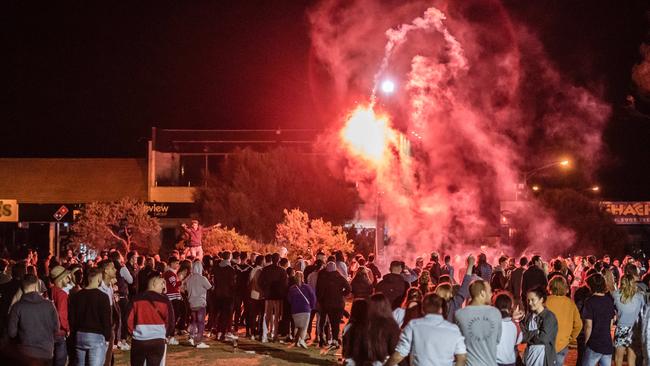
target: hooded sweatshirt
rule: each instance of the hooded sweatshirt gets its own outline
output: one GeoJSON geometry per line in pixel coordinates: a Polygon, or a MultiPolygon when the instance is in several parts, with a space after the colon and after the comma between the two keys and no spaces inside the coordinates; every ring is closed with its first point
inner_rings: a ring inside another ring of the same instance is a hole
{"type": "Polygon", "coordinates": [[[213,268],[214,296],[218,298],[232,298],[235,294],[237,275],[237,270],[231,266],[230,261],[226,260],[222,260],[218,265],[213,268]]]}
{"type": "Polygon", "coordinates": [[[258,283],[263,292],[264,298],[267,300],[283,300],[287,297],[288,281],[288,276],[286,270],[276,264],[271,264],[271,265],[264,267],[261,272],[258,283]]]}
{"type": "Polygon", "coordinates": [[[183,286],[188,295],[188,301],[191,309],[195,310],[196,309],[202,308],[207,306],[207,290],[211,288],[212,286],[206,277],[202,275],[203,269],[203,264],[199,261],[195,261],[192,265],[192,274],[184,281],[183,286]]]}
{"type": "Polygon", "coordinates": [[[18,344],[18,350],[26,355],[39,359],[50,359],[53,357],[54,339],[55,334],[59,329],[58,315],[52,302],[43,298],[38,292],[30,292],[23,295],[19,301],[12,307],[9,316],[8,333],[11,338],[17,338],[18,344]]]}
{"type": "Polygon", "coordinates": [[[325,308],[332,308],[343,309],[345,306],[345,296],[350,293],[351,289],[350,285],[347,281],[337,270],[336,264],[333,262],[328,262],[325,269],[320,271],[318,276],[316,290],[317,299],[320,305],[325,308]]]}

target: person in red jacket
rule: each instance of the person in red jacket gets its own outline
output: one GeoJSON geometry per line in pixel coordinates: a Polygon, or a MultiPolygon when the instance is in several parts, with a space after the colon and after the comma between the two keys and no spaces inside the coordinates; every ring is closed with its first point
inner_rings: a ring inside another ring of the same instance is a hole
{"type": "Polygon", "coordinates": [[[175,318],[172,305],[168,298],[163,294],[166,285],[164,280],[159,274],[154,272],[147,283],[147,290],[135,297],[128,318],[128,328],[133,337],[131,352],[131,366],[150,365],[160,365],[164,360],[166,348],[166,337],[171,337],[174,333],[175,318]]]}
{"type": "Polygon", "coordinates": [[[52,300],[55,306],[58,315],[60,327],[58,332],[55,334],[54,351],[54,366],[65,366],[68,357],[66,339],[69,334],[70,330],[68,319],[68,295],[65,289],[71,281],[70,276],[70,272],[61,266],[55,266],[50,272],[50,277],[53,283],[52,290],[52,300]]]}

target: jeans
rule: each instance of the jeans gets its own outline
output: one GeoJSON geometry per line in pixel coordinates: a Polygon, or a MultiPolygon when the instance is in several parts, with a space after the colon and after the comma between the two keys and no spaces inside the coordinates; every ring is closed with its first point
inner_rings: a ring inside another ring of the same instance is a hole
{"type": "Polygon", "coordinates": [[[205,327],[206,307],[202,307],[200,308],[191,310],[190,337],[197,343],[202,341],[203,334],[205,327]]]}
{"type": "Polygon", "coordinates": [[[103,335],[94,333],[77,332],[76,337],[76,357],[78,366],[100,366],[104,365],[108,345],[103,335]]]}
{"type": "Polygon", "coordinates": [[[54,351],[53,366],[65,366],[67,361],[68,356],[67,347],[66,336],[56,336],[54,343],[54,351]]]}
{"type": "Polygon", "coordinates": [[[583,361],[582,366],[594,366],[600,363],[600,366],[611,366],[612,356],[611,354],[604,354],[598,353],[592,350],[588,347],[586,347],[585,353],[583,357],[583,361]]]}
{"type": "Polygon", "coordinates": [[[556,366],[563,366],[564,362],[565,359],[568,353],[568,346],[566,347],[556,354],[556,366]]]}

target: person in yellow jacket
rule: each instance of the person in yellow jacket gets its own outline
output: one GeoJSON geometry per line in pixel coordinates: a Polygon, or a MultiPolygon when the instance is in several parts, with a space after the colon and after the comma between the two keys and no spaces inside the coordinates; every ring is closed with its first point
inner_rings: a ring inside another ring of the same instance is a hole
{"type": "Polygon", "coordinates": [[[580,313],[575,304],[567,295],[569,288],[567,281],[563,276],[558,275],[551,278],[548,285],[548,290],[551,295],[547,297],[546,305],[547,309],[554,313],[558,322],[558,331],[555,344],[557,366],[562,366],[565,358],[568,352],[568,345],[575,340],[580,333],[583,325],[580,313]]]}

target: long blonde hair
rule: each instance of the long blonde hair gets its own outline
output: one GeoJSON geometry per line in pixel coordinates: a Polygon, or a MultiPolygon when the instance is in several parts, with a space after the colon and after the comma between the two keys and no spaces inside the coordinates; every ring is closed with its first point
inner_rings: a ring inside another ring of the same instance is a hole
{"type": "Polygon", "coordinates": [[[302,271],[295,271],[294,276],[294,278],[298,287],[302,286],[304,283],[304,275],[302,271]]]}
{"type": "Polygon", "coordinates": [[[637,292],[637,285],[635,280],[632,275],[627,274],[622,277],[620,281],[620,293],[621,299],[620,299],[622,303],[626,303],[630,301],[634,297],[637,292]]]}
{"type": "Polygon", "coordinates": [[[615,279],[613,275],[613,272],[609,269],[607,269],[603,271],[603,275],[605,279],[605,281],[607,292],[611,293],[616,290],[616,284],[615,279]]]}

